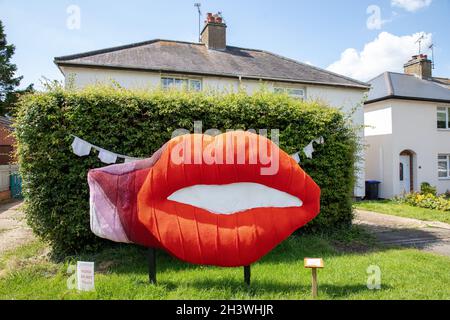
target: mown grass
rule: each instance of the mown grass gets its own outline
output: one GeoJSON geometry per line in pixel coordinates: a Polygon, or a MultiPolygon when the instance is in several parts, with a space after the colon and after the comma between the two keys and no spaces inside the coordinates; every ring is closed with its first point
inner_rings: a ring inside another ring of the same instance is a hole
{"type": "Polygon", "coordinates": [[[446,223],[450,223],[450,212],[436,210],[424,208],[410,206],[410,205],[398,203],[394,201],[388,200],[384,200],[380,201],[368,201],[354,202],[354,208],[388,214],[397,216],[417,219],[427,221],[438,221],[446,223]]]}
{"type": "Polygon", "coordinates": [[[319,299],[450,299],[450,259],[411,249],[386,248],[378,247],[371,238],[358,229],[332,236],[311,236],[291,237],[259,262],[252,266],[252,283],[249,288],[243,283],[243,268],[220,268],[189,265],[172,258],[163,252],[158,252],[158,286],[148,284],[146,250],[132,245],[121,245],[103,250],[95,255],[84,255],[68,259],[64,262],[52,262],[45,254],[46,246],[40,242],[35,242],[5,255],[0,260],[0,299],[310,299],[311,272],[303,268],[303,257],[324,257],[325,268],[319,271],[319,299]],[[67,289],[67,268],[70,262],[75,260],[96,261],[96,290],[92,292],[79,292],[67,289]],[[371,290],[367,288],[367,268],[373,264],[381,268],[381,290],[371,290]]]}

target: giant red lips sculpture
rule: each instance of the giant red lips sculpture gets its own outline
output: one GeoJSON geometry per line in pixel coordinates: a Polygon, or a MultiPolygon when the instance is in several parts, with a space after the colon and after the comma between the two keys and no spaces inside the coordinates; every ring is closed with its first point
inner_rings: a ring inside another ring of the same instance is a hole
{"type": "Polygon", "coordinates": [[[162,248],[176,257],[189,263],[229,267],[246,266],[256,262],[295,231],[316,217],[320,210],[320,188],[299,166],[293,159],[267,138],[247,132],[235,131],[214,137],[206,135],[185,135],[170,140],[149,159],[97,169],[89,171],[91,229],[97,236],[118,242],[134,243],[153,248],[162,248]]]}

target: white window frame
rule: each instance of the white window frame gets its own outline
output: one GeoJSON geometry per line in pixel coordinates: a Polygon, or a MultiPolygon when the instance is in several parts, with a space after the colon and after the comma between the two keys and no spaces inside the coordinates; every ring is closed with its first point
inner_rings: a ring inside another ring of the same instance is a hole
{"type": "Polygon", "coordinates": [[[292,97],[303,101],[306,99],[306,89],[304,88],[286,87],[279,86],[275,86],[274,88],[274,92],[277,93],[283,93],[287,94],[292,97]],[[292,94],[293,93],[291,92],[295,90],[300,90],[302,91],[302,95],[292,94]]]}
{"type": "Polygon", "coordinates": [[[446,106],[439,106],[440,107],[437,107],[436,117],[437,115],[436,121],[436,125],[438,130],[450,130],[449,124],[450,116],[450,107],[446,106]],[[439,128],[437,122],[439,113],[440,114],[445,114],[445,128],[439,128]]]}
{"type": "Polygon", "coordinates": [[[450,179],[450,154],[438,154],[438,179],[441,180],[446,180],[450,179]],[[446,163],[446,176],[444,177],[440,176],[439,162],[443,162],[445,161],[446,163]],[[439,158],[444,157],[447,158],[444,160],[439,158]]]}
{"type": "Polygon", "coordinates": [[[192,90],[192,82],[196,82],[200,83],[200,87],[199,90],[193,90],[196,91],[202,91],[203,89],[202,79],[198,78],[184,77],[168,75],[161,75],[161,86],[163,90],[167,90],[176,88],[178,87],[175,84],[176,81],[186,81],[186,88],[178,88],[179,89],[187,89],[188,91],[192,90]],[[170,79],[172,80],[172,84],[169,88],[164,85],[164,79],[170,79]]]}

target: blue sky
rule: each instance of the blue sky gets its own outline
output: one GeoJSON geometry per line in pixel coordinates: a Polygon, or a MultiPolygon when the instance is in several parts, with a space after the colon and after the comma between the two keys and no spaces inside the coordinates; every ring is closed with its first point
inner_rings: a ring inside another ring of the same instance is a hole
{"type": "Polygon", "coordinates": [[[191,41],[196,41],[198,37],[198,17],[193,2],[201,2],[203,13],[221,11],[228,25],[227,44],[249,48],[263,49],[363,80],[367,80],[384,71],[401,71],[406,58],[418,51],[418,45],[414,43],[421,32],[425,33],[424,44],[435,43],[436,76],[450,77],[450,0],[344,0],[340,1],[332,0],[298,1],[252,0],[241,1],[233,0],[130,0],[126,1],[44,0],[39,1],[19,0],[0,0],[0,17],[6,28],[8,42],[16,45],[16,54],[13,60],[18,66],[18,73],[24,76],[22,87],[30,83],[38,84],[41,77],[61,80],[62,76],[53,62],[54,57],[158,38],[191,41]],[[70,5],[76,5],[80,10],[80,29],[69,29],[66,22],[74,16],[66,11],[70,5]]]}

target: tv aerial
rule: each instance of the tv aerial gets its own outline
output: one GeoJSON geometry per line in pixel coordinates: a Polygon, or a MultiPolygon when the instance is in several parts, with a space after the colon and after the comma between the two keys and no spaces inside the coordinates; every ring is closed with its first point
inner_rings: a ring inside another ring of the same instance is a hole
{"type": "Polygon", "coordinates": [[[424,42],[425,38],[424,34],[422,34],[416,41],[415,43],[417,44],[418,42],[419,46],[419,54],[421,54],[421,45],[423,40],[424,42]]]}
{"type": "Polygon", "coordinates": [[[201,14],[202,16],[201,9],[201,3],[196,3],[193,5],[197,8],[199,17],[198,18],[198,28],[199,42],[201,42],[201,14]]]}
{"type": "Polygon", "coordinates": [[[435,69],[435,64],[434,53],[434,49],[435,45],[432,43],[431,43],[428,48],[430,51],[431,49],[431,53],[432,59],[431,57],[432,63],[432,69],[435,69]]]}

